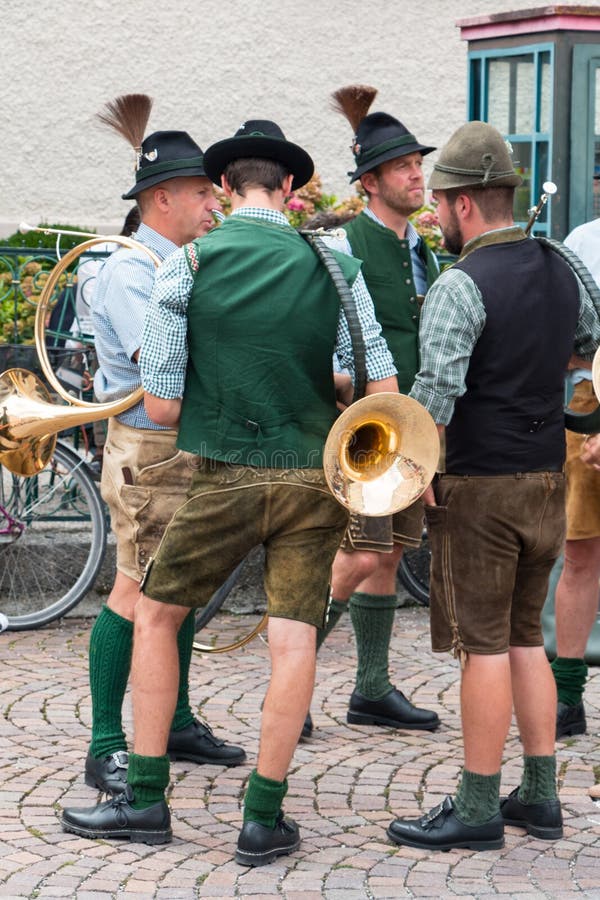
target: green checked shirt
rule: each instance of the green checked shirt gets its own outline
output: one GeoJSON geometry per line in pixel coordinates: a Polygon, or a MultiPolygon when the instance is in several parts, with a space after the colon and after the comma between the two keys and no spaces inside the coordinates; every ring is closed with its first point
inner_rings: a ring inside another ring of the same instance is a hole
{"type": "MultiPolygon", "coordinates": [[[[438,424],[447,425],[452,417],[456,400],[466,392],[466,377],[472,352],[486,324],[486,313],[479,288],[467,274],[457,269],[449,268],[444,271],[428,291],[421,313],[419,336],[421,351],[421,367],[409,395],[424,405],[438,424]]],[[[580,285],[580,313],[574,341],[574,354],[591,360],[600,342],[600,319],[590,298],[580,285]]]]}
{"type": "MultiPolygon", "coordinates": [[[[167,399],[180,398],[183,394],[188,358],[187,331],[187,309],[194,282],[183,248],[179,249],[167,258],[157,271],[151,297],[146,314],[140,357],[140,371],[144,389],[155,396],[167,399]]],[[[365,343],[367,379],[373,381],[381,380],[396,374],[396,368],[376,318],[372,300],[365,283],[363,275],[359,272],[351,287],[365,343]]],[[[341,366],[354,373],[354,363],[350,333],[344,312],[340,310],[335,349],[341,366]]],[[[291,228],[285,216],[280,211],[251,207],[243,207],[233,212],[232,216],[251,217],[291,228]]]]}

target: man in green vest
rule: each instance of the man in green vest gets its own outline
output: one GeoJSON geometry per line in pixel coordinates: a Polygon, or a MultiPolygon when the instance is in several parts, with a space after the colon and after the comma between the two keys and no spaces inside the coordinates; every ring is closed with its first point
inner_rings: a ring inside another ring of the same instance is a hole
{"type": "MultiPolygon", "coordinates": [[[[281,813],[287,773],[308,709],[314,683],[316,629],[323,626],[327,613],[331,566],[349,517],[329,492],[322,468],[323,445],[337,412],[331,360],[335,350],[344,366],[353,369],[351,338],[332,279],[309,244],[289,224],[282,211],[288,193],[310,180],[314,163],[304,149],[288,141],[274,122],[255,120],[244,123],[234,137],[210,146],[204,157],[205,171],[231,198],[232,215],[212,233],[172,254],[157,273],[142,343],[141,366],[147,410],[153,421],[179,429],[177,445],[198,457],[188,500],[174,515],[145,578],[142,597],[136,607],[133,673],[135,744],[130,759],[126,793],[91,809],[63,811],[63,828],[80,835],[162,843],[171,839],[170,813],[163,796],[169,780],[168,733],[178,690],[177,632],[192,607],[205,605],[214,591],[256,544],[264,544],[271,680],[264,700],[258,761],[248,781],[236,858],[242,865],[264,865],[300,846],[299,826],[281,813]]],[[[356,259],[335,254],[353,296],[366,343],[367,393],[397,390],[396,373],[356,259]]]]}
{"type": "MultiPolygon", "coordinates": [[[[336,106],[349,120],[355,134],[352,146],[355,163],[350,182],[360,181],[368,199],[367,208],[345,226],[349,253],[362,260],[364,277],[375,306],[375,312],[397,368],[400,393],[409,393],[420,364],[418,337],[421,301],[439,272],[436,259],[407,218],[424,204],[423,156],[436,149],[419,143],[403,124],[389,114],[381,112],[366,114],[376,94],[376,89],[354,84],[334,93],[336,106]]],[[[319,647],[349,605],[357,645],[357,676],[346,719],[349,723],[369,726],[378,725],[404,729],[435,730],[441,722],[434,711],[417,708],[389,680],[389,648],[397,603],[396,572],[404,547],[419,547],[423,529],[423,505],[419,502],[393,516],[370,518],[352,515],[348,530],[333,566],[332,601],[327,627],[318,633],[317,643],[319,647]]],[[[313,725],[309,712],[301,735],[310,737],[313,725]]]]}

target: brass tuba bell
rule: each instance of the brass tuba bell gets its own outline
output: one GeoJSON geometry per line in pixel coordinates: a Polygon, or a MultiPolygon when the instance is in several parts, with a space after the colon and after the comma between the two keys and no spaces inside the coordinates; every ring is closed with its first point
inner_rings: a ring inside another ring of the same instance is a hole
{"type": "Polygon", "coordinates": [[[401,394],[382,392],[369,395],[355,402],[342,413],[331,428],[325,445],[323,463],[325,475],[331,491],[338,501],[353,513],[365,516],[385,516],[406,508],[418,499],[429,485],[436,471],[440,450],[439,436],[434,420],[424,407],[414,399],[401,394]]]}

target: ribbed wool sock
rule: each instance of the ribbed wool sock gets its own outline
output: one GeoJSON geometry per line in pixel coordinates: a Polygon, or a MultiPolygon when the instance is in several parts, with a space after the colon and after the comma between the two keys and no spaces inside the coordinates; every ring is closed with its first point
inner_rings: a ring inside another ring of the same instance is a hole
{"type": "Polygon", "coordinates": [[[175,711],[171,728],[174,731],[182,730],[192,724],[194,717],[190,704],[189,695],[189,672],[195,634],[195,611],[191,610],[179,629],[177,642],[179,658],[179,685],[176,710],[175,711]]]}
{"type": "Polygon", "coordinates": [[[524,756],[524,771],[518,794],[518,798],[524,803],[529,804],[537,803],[557,798],[556,783],[556,756],[524,756]]]}
{"type": "Polygon", "coordinates": [[[588,667],[584,660],[579,658],[572,658],[556,657],[551,664],[558,692],[558,700],[566,705],[573,706],[582,701],[586,679],[588,674],[588,667]]]}
{"type": "Polygon", "coordinates": [[[393,688],[389,678],[389,648],[397,604],[397,595],[377,595],[357,592],[351,595],[349,602],[350,615],[355,635],[357,648],[357,663],[356,688],[362,695],[371,700],[379,700],[393,688]]]}
{"type": "Polygon", "coordinates": [[[348,607],[348,601],[339,601],[333,598],[330,604],[327,623],[323,628],[317,629],[316,647],[318,651],[322,644],[338,622],[343,613],[348,607]]]}
{"type": "Polygon", "coordinates": [[[96,758],[101,758],[121,750],[127,750],[127,744],[122,725],[122,706],[130,671],[133,636],[133,623],[104,605],[94,624],[90,637],[89,652],[89,675],[92,704],[92,738],[89,752],[96,758]]]}
{"type": "Polygon", "coordinates": [[[163,800],[165,791],[169,782],[169,773],[170,767],[168,755],[156,757],[137,755],[130,752],[127,779],[134,792],[134,800],[132,804],[134,809],[145,809],[163,800]]]}
{"type": "Polygon", "coordinates": [[[275,827],[277,817],[288,788],[287,779],[280,782],[259,775],[255,768],[250,776],[244,801],[243,822],[252,821],[271,829],[275,827]]]}
{"type": "Polygon", "coordinates": [[[500,772],[493,775],[482,775],[463,769],[461,782],[453,802],[457,817],[463,823],[472,826],[477,826],[486,822],[498,813],[500,808],[499,798],[500,784],[500,772]]]}

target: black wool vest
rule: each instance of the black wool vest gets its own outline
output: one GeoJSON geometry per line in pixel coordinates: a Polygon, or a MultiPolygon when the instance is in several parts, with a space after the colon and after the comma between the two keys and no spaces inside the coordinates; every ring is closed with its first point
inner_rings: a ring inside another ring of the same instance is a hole
{"type": "Polygon", "coordinates": [[[475,249],[454,266],[470,276],[480,290],[486,313],[486,323],[472,353],[466,378],[466,393],[456,401],[453,417],[447,429],[446,471],[453,474],[492,475],[536,471],[560,471],[564,465],[565,449],[563,405],[565,372],[572,351],[580,304],[577,282],[571,269],[557,254],[534,239],[523,239],[514,242],[493,244],[475,249]]]}

